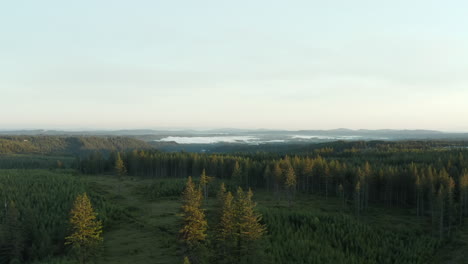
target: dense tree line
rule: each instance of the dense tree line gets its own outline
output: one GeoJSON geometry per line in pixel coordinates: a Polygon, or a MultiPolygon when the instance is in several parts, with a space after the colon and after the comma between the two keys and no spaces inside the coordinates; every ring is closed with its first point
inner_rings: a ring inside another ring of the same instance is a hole
{"type": "MultiPolygon", "coordinates": [[[[389,143],[390,148],[378,145],[358,143],[339,145],[324,145],[306,153],[299,152],[286,155],[265,152],[228,154],[166,153],[147,149],[112,153],[96,152],[77,158],[72,166],[84,173],[94,174],[107,173],[116,175],[120,179],[137,176],[156,179],[137,191],[152,200],[162,197],[183,195],[182,213],[185,219],[179,236],[184,243],[186,261],[194,263],[254,263],[263,258],[253,252],[266,252],[271,263],[333,263],[386,263],[424,263],[445,238],[449,237],[468,215],[468,150],[427,145],[418,143],[401,143],[389,143]],[[406,208],[432,229],[432,235],[421,232],[426,226],[414,234],[394,234],[390,231],[370,228],[361,222],[373,205],[406,208]],[[303,212],[294,207],[297,195],[305,196],[309,194],[323,196],[323,200],[333,197],[347,211],[351,211],[358,217],[303,212]],[[251,190],[272,193],[267,197],[279,206],[262,210],[263,220],[255,209],[251,190]],[[207,198],[217,196],[216,206],[207,206],[207,198]],[[287,202],[290,208],[282,207],[274,200],[287,202]],[[265,238],[263,224],[267,224],[269,232],[265,238]],[[259,244],[262,237],[268,241],[266,245],[259,244]],[[326,253],[312,255],[308,253],[321,251],[326,253]],[[211,212],[205,212],[204,208],[212,208],[211,212]]],[[[29,262],[53,255],[64,254],[69,224],[67,220],[74,199],[85,191],[87,186],[64,170],[59,175],[51,171],[9,171],[0,173],[0,263],[29,262]]],[[[90,193],[99,215],[90,214],[94,220],[107,222],[109,217],[118,213],[97,195],[90,193]]],[[[82,195],[80,204],[91,204],[82,195]]],[[[98,228],[90,234],[100,233],[102,229],[98,228]]],[[[62,167],[58,161],[55,168],[62,167]]]]}
{"type": "Polygon", "coordinates": [[[236,155],[226,154],[170,153],[142,150],[110,155],[106,157],[100,154],[94,154],[78,162],[80,171],[88,173],[102,173],[114,171],[116,156],[121,156],[127,175],[160,178],[183,178],[193,175],[200,175],[204,171],[210,176],[231,182],[244,188],[262,188],[274,193],[278,199],[286,198],[292,204],[296,192],[339,197],[343,200],[343,204],[354,206],[356,214],[360,215],[373,203],[414,209],[415,214],[422,217],[430,217],[433,224],[433,229],[441,238],[449,234],[454,225],[462,223],[466,214],[468,191],[466,178],[468,166],[468,151],[461,149],[441,149],[415,150],[413,144],[409,144],[405,152],[403,143],[392,145],[400,147],[391,150],[379,151],[374,149],[357,151],[347,149],[336,151],[332,148],[322,149],[315,154],[283,156],[273,153],[240,154],[236,155]]]}
{"type": "MultiPolygon", "coordinates": [[[[207,146],[209,153],[248,153],[255,154],[259,152],[277,153],[283,155],[289,155],[293,154],[308,155],[316,153],[343,152],[352,153],[365,151],[366,152],[418,152],[436,149],[451,149],[464,148],[468,147],[468,141],[464,140],[413,140],[391,141],[380,140],[364,141],[340,141],[317,143],[291,142],[285,143],[270,143],[257,145],[239,144],[220,144],[207,146]]],[[[200,147],[191,147],[173,146],[171,147],[163,147],[162,149],[175,151],[186,150],[192,152],[200,151],[200,147]]]]}
{"type": "Polygon", "coordinates": [[[3,169],[60,169],[69,168],[73,167],[75,158],[72,156],[64,156],[42,155],[16,154],[12,155],[0,155],[0,168],[3,169]]]}

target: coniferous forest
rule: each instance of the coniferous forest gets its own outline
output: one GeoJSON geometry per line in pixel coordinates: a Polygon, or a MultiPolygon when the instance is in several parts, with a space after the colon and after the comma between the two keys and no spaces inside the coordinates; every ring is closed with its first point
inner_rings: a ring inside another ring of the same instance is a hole
{"type": "Polygon", "coordinates": [[[347,1],[272,1],[268,0],[240,1],[121,1],[117,0],[41,1],[0,1],[0,256],[1,264],[468,264],[468,1],[347,1]]]}
{"type": "Polygon", "coordinates": [[[23,153],[1,155],[0,196],[2,204],[0,227],[0,263],[304,263],[463,263],[467,245],[468,187],[468,150],[463,147],[446,146],[441,142],[422,141],[416,142],[335,142],[288,148],[283,146],[281,151],[271,151],[215,153],[164,152],[145,148],[121,151],[76,152],[72,155],[23,153]]]}

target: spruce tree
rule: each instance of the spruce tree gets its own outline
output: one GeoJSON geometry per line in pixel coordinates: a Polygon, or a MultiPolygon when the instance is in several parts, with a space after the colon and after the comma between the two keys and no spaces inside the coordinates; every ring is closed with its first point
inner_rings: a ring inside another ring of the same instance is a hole
{"type": "Polygon", "coordinates": [[[447,188],[447,220],[448,232],[447,230],[448,235],[449,237],[451,233],[451,229],[454,213],[454,195],[455,183],[452,177],[450,177],[449,180],[447,188]]]}
{"type": "Polygon", "coordinates": [[[240,186],[242,183],[242,178],[243,174],[242,169],[240,166],[238,161],[236,161],[234,166],[231,178],[232,180],[235,184],[240,186]]]}
{"type": "Polygon", "coordinates": [[[304,188],[305,192],[307,192],[307,193],[311,191],[311,182],[313,166],[313,163],[311,159],[307,157],[304,162],[301,173],[305,179],[304,188]]]}
{"type": "Polygon", "coordinates": [[[439,227],[439,239],[442,240],[444,233],[444,225],[445,203],[445,190],[444,186],[441,186],[439,189],[437,196],[437,202],[439,213],[439,223],[438,221],[439,227]]]}
{"type": "Polygon", "coordinates": [[[418,217],[422,215],[423,213],[422,203],[423,197],[423,187],[421,179],[419,175],[416,175],[416,180],[415,184],[416,190],[416,195],[417,215],[418,217]]]}
{"type": "Polygon", "coordinates": [[[119,152],[117,152],[117,153],[114,166],[115,173],[117,174],[119,182],[118,185],[118,192],[120,195],[121,191],[121,187],[123,179],[123,178],[127,173],[127,171],[124,163],[119,152]]]}
{"type": "Polygon", "coordinates": [[[331,175],[330,171],[330,167],[325,163],[323,174],[325,181],[325,196],[327,200],[328,198],[328,193],[330,182],[331,175]]]}
{"type": "Polygon", "coordinates": [[[255,212],[255,208],[256,204],[252,201],[253,193],[250,189],[246,194],[241,187],[238,187],[234,208],[236,216],[236,249],[239,263],[241,259],[245,259],[249,263],[254,256],[257,249],[255,242],[261,239],[267,228],[261,223],[261,215],[255,212]]]}
{"type": "Polygon", "coordinates": [[[119,180],[120,179],[127,174],[127,171],[124,163],[121,157],[120,153],[117,153],[115,164],[115,166],[114,166],[116,174],[119,176],[119,180]]]}
{"type": "Polygon", "coordinates": [[[196,254],[203,246],[202,242],[206,240],[206,233],[208,225],[206,220],[204,211],[201,207],[202,201],[202,193],[200,189],[195,187],[191,177],[189,175],[185,189],[182,195],[183,205],[182,204],[183,218],[183,226],[180,232],[182,239],[191,255],[191,260],[196,263],[202,256],[196,254]]]}
{"type": "Polygon", "coordinates": [[[95,213],[91,203],[86,193],[77,196],[70,214],[70,221],[72,232],[66,239],[65,245],[71,245],[77,254],[80,263],[86,263],[89,257],[95,253],[99,245],[103,240],[102,235],[102,225],[101,221],[97,220],[97,213],[95,213]]]}
{"type": "Polygon", "coordinates": [[[462,224],[464,216],[468,215],[468,172],[465,171],[461,178],[460,177],[459,190],[460,195],[459,208],[460,206],[459,215],[459,220],[460,224],[462,224]]]}
{"type": "Polygon", "coordinates": [[[366,161],[363,169],[363,173],[365,181],[363,193],[364,199],[364,208],[367,209],[368,207],[370,197],[369,196],[369,187],[371,182],[371,178],[372,170],[370,165],[368,161],[366,161]]]}
{"type": "Polygon", "coordinates": [[[226,187],[224,182],[220,184],[220,188],[217,194],[217,199],[219,207],[220,208],[222,208],[224,204],[224,200],[227,194],[227,192],[226,187]]]}
{"type": "Polygon", "coordinates": [[[271,173],[270,166],[268,165],[266,165],[263,173],[263,178],[266,183],[267,192],[268,191],[270,191],[271,187],[270,188],[271,180],[271,173]]]}
{"type": "Polygon", "coordinates": [[[361,208],[361,185],[360,181],[358,181],[355,186],[354,191],[354,196],[355,208],[357,216],[361,215],[360,214],[361,208]]]}
{"type": "Polygon", "coordinates": [[[211,177],[207,176],[206,173],[205,169],[203,169],[201,174],[200,177],[200,184],[203,190],[205,200],[206,199],[208,199],[208,183],[212,180],[211,177]]]}
{"type": "Polygon", "coordinates": [[[293,168],[291,167],[289,167],[285,176],[285,186],[287,190],[288,194],[288,206],[291,207],[292,199],[293,196],[295,191],[297,182],[296,175],[293,168]]]}
{"type": "Polygon", "coordinates": [[[20,214],[14,202],[10,201],[6,207],[5,224],[6,229],[4,235],[6,236],[4,237],[6,244],[2,251],[0,255],[6,254],[3,256],[9,259],[8,263],[19,263],[23,260],[22,257],[25,243],[22,225],[20,219],[20,214]]]}
{"type": "Polygon", "coordinates": [[[342,203],[342,209],[346,208],[345,207],[345,200],[344,189],[342,184],[339,184],[338,189],[339,196],[342,203]]]}
{"type": "Polygon", "coordinates": [[[221,214],[219,224],[217,230],[217,238],[219,251],[218,258],[219,262],[224,263],[232,263],[232,257],[234,242],[236,238],[235,234],[236,226],[236,216],[233,205],[233,196],[231,192],[227,192],[224,198],[224,202],[223,206],[221,210],[221,214]]]}
{"type": "Polygon", "coordinates": [[[273,175],[275,187],[275,194],[278,200],[279,200],[279,191],[282,179],[283,173],[280,166],[279,162],[275,162],[273,170],[273,175]]]}

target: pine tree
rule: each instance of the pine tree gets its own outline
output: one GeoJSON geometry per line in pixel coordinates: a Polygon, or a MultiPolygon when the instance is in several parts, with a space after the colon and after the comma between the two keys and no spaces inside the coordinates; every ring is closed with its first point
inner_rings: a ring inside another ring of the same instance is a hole
{"type": "Polygon", "coordinates": [[[442,240],[444,232],[444,221],[445,205],[444,207],[445,199],[445,191],[444,186],[441,186],[438,192],[437,197],[437,203],[439,211],[439,239],[442,240]]]}
{"type": "Polygon", "coordinates": [[[189,258],[186,256],[184,258],[183,264],[190,264],[189,258]]]}
{"type": "Polygon", "coordinates": [[[358,217],[360,215],[361,207],[361,184],[359,180],[355,186],[354,193],[354,198],[356,213],[358,217]]]}
{"type": "Polygon", "coordinates": [[[217,197],[219,208],[222,208],[224,205],[224,201],[227,194],[227,191],[224,183],[225,182],[221,183],[220,188],[217,194],[217,197]]]}
{"type": "Polygon", "coordinates": [[[63,167],[63,162],[59,160],[57,160],[56,165],[57,170],[58,169],[62,169],[63,167]]]}
{"type": "Polygon", "coordinates": [[[121,157],[120,153],[117,153],[115,164],[114,168],[115,168],[116,173],[119,177],[119,179],[120,179],[127,174],[127,171],[124,163],[121,157]]]}
{"type": "Polygon", "coordinates": [[[432,231],[434,235],[435,235],[437,228],[436,224],[437,220],[436,210],[437,208],[437,198],[438,194],[435,187],[433,182],[431,182],[430,185],[429,196],[431,212],[431,221],[432,231]]]}
{"type": "Polygon", "coordinates": [[[247,262],[255,250],[255,241],[259,240],[262,237],[266,230],[265,226],[260,223],[261,219],[261,215],[255,212],[255,208],[256,204],[252,201],[253,193],[250,188],[246,195],[243,191],[241,187],[238,187],[234,208],[237,220],[236,223],[236,233],[237,251],[238,261],[242,258],[247,259],[247,262]]]}
{"type": "Polygon", "coordinates": [[[364,182],[364,188],[363,192],[364,200],[364,208],[366,208],[367,209],[369,205],[368,206],[369,200],[369,189],[371,178],[372,170],[370,165],[368,161],[366,161],[363,169],[363,173],[365,181],[364,182]]]}
{"type": "Polygon", "coordinates": [[[240,186],[242,183],[242,178],[243,174],[242,169],[240,166],[238,161],[236,161],[234,166],[231,178],[232,180],[235,184],[240,186]]]}
{"type": "Polygon", "coordinates": [[[182,200],[183,198],[183,204],[182,208],[184,225],[180,231],[183,240],[188,247],[189,250],[193,249],[200,245],[200,243],[206,239],[207,222],[205,218],[204,210],[201,209],[202,197],[201,191],[195,187],[191,177],[189,175],[187,182],[186,187],[183,193],[182,200]]]}
{"type": "Polygon", "coordinates": [[[459,218],[460,224],[462,224],[464,216],[468,215],[468,172],[465,172],[461,178],[460,177],[459,190],[460,196],[460,200],[459,205],[460,203],[459,218]]]}
{"type": "Polygon", "coordinates": [[[270,188],[271,177],[271,173],[270,166],[268,165],[266,165],[263,173],[263,179],[264,179],[266,183],[267,191],[270,191],[271,187],[270,188]]]}
{"type": "Polygon", "coordinates": [[[205,169],[203,169],[202,174],[200,176],[200,184],[203,190],[205,200],[206,199],[208,199],[208,184],[212,179],[212,178],[206,175],[205,169]]]}
{"type": "Polygon", "coordinates": [[[342,202],[342,209],[346,208],[345,207],[345,201],[344,188],[342,184],[339,184],[338,189],[339,196],[342,202]]]}
{"type": "Polygon", "coordinates": [[[325,163],[324,162],[323,171],[323,177],[325,184],[324,183],[325,195],[326,199],[328,199],[328,191],[329,187],[328,187],[330,183],[330,179],[331,175],[330,174],[330,170],[329,166],[325,163]]]}
{"type": "Polygon", "coordinates": [[[311,159],[310,158],[306,158],[302,167],[302,171],[301,173],[305,179],[305,184],[304,189],[306,192],[310,192],[312,188],[311,183],[312,173],[313,167],[313,163],[311,159]]]}
{"type": "MultiPolygon", "coordinates": [[[[0,256],[4,255],[3,257],[9,259],[8,263],[19,263],[23,260],[22,258],[24,247],[24,238],[22,225],[20,219],[20,214],[14,202],[10,201],[6,207],[5,224],[6,229],[4,233],[4,241],[6,245],[2,248],[0,256]]],[[[2,260],[1,256],[0,260],[2,260]]]]}
{"type": "Polygon", "coordinates": [[[123,178],[127,173],[127,171],[124,163],[119,152],[117,152],[115,160],[114,168],[119,180],[118,187],[118,192],[120,195],[121,191],[121,187],[123,179],[123,178]]]}
{"type": "Polygon", "coordinates": [[[365,172],[359,167],[357,170],[357,174],[359,185],[359,192],[358,196],[359,200],[359,205],[358,210],[361,211],[365,209],[365,194],[366,184],[367,180],[365,172]]]}
{"type": "Polygon", "coordinates": [[[219,242],[218,246],[220,251],[219,254],[219,262],[230,263],[232,255],[233,243],[236,238],[235,236],[236,224],[236,215],[233,206],[233,196],[231,192],[227,192],[224,198],[224,202],[223,206],[221,210],[221,215],[220,220],[217,231],[217,239],[219,242]]]}
{"type": "Polygon", "coordinates": [[[273,175],[275,187],[275,194],[277,198],[278,200],[279,198],[279,190],[282,179],[283,173],[279,164],[279,162],[275,162],[273,170],[273,175]]]}
{"type": "Polygon", "coordinates": [[[102,234],[102,222],[96,219],[97,215],[94,211],[91,203],[86,193],[81,194],[83,195],[78,195],[75,201],[72,209],[70,213],[70,222],[72,230],[71,235],[66,237],[65,245],[71,245],[78,255],[79,263],[85,263],[89,257],[95,253],[99,245],[103,241],[102,234]]]}
{"type": "Polygon", "coordinates": [[[447,217],[448,233],[449,237],[451,233],[451,229],[454,207],[454,195],[455,183],[453,179],[450,176],[447,188],[447,217]]]}
{"type": "Polygon", "coordinates": [[[417,211],[417,215],[418,217],[422,215],[423,213],[422,203],[423,197],[423,188],[421,179],[419,175],[416,175],[416,180],[415,184],[416,188],[416,197],[417,211]]]}
{"type": "Polygon", "coordinates": [[[227,192],[224,199],[224,203],[221,211],[222,211],[220,222],[218,230],[219,232],[219,236],[218,238],[223,241],[225,241],[233,238],[233,233],[235,229],[235,224],[234,226],[235,218],[235,214],[233,206],[233,200],[234,198],[231,192],[227,192]]]}
{"type": "Polygon", "coordinates": [[[289,167],[285,176],[285,186],[288,192],[288,206],[291,207],[292,199],[292,198],[294,194],[297,182],[297,179],[293,168],[291,167],[289,167]]]}

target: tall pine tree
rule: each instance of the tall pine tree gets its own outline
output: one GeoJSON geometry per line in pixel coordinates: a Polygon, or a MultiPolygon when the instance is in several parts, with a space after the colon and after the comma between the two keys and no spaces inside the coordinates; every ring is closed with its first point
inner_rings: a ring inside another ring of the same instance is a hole
{"type": "Polygon", "coordinates": [[[206,220],[204,211],[201,207],[202,201],[202,193],[200,189],[195,187],[191,177],[189,175],[185,189],[182,195],[183,203],[182,207],[183,215],[183,228],[179,231],[190,255],[191,262],[197,263],[202,256],[198,254],[203,245],[203,241],[205,241],[207,235],[206,233],[208,225],[206,220]]]}
{"type": "Polygon", "coordinates": [[[294,195],[296,187],[297,182],[296,175],[294,171],[293,167],[289,167],[286,173],[285,178],[285,185],[288,195],[288,206],[291,207],[292,199],[294,195]]]}
{"type": "Polygon", "coordinates": [[[255,211],[256,204],[252,201],[253,193],[250,189],[246,194],[241,187],[238,187],[234,208],[236,216],[236,247],[238,262],[244,261],[247,263],[251,263],[258,252],[258,244],[255,243],[260,239],[261,239],[267,228],[261,223],[261,215],[256,212],[255,211]]]}
{"type": "Polygon", "coordinates": [[[102,225],[101,221],[97,220],[97,214],[95,213],[91,203],[86,193],[77,196],[70,214],[70,221],[72,232],[69,236],[66,237],[66,245],[71,245],[77,254],[80,263],[86,263],[90,256],[96,253],[99,245],[103,240],[102,235],[102,225]]]}

